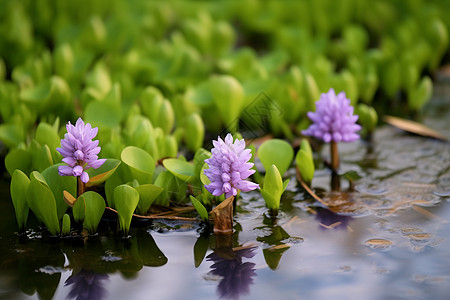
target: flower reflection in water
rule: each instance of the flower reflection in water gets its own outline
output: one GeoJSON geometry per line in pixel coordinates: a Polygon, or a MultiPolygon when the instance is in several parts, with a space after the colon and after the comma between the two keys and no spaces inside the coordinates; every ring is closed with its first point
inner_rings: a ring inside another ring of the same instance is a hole
{"type": "Polygon", "coordinates": [[[104,299],[107,295],[106,289],[103,285],[108,278],[108,274],[102,274],[96,273],[92,271],[86,270],[82,270],[73,274],[66,280],[65,285],[66,286],[72,285],[68,297],[69,299],[84,300],[94,300],[104,299]]]}
{"type": "Polygon", "coordinates": [[[319,221],[320,225],[320,228],[324,230],[331,229],[346,229],[352,217],[348,216],[342,215],[337,214],[327,209],[323,208],[317,208],[315,218],[319,221]]]}
{"type": "Polygon", "coordinates": [[[231,299],[238,299],[242,295],[248,295],[250,292],[250,287],[254,280],[253,278],[256,274],[255,269],[255,264],[251,262],[243,262],[243,258],[252,258],[255,254],[256,247],[246,247],[244,248],[240,247],[236,248],[226,247],[214,251],[214,252],[207,256],[207,260],[214,262],[211,268],[210,274],[222,277],[219,283],[217,290],[220,298],[231,299]]]}

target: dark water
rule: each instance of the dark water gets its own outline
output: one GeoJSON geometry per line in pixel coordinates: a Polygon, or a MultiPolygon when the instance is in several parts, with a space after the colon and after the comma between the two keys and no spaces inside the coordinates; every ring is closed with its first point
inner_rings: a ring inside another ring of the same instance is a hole
{"type": "MultiPolygon", "coordinates": [[[[236,233],[231,237],[204,236],[200,234],[201,226],[195,223],[143,223],[134,227],[132,238],[125,240],[118,238],[109,230],[111,222],[102,222],[101,235],[84,241],[80,239],[67,239],[42,242],[37,232],[28,232],[30,239],[21,242],[14,232],[16,228],[14,214],[9,197],[8,182],[2,182],[0,206],[0,297],[6,299],[128,299],[266,299],[275,297],[281,299],[449,299],[450,290],[450,144],[431,139],[406,134],[388,126],[382,126],[375,134],[376,145],[371,152],[363,142],[340,145],[342,172],[355,171],[361,178],[356,181],[354,191],[346,192],[348,185],[343,179],[340,193],[330,194],[330,173],[319,169],[312,185],[329,201],[342,202],[339,215],[315,204],[307,195],[297,190],[295,179],[291,181],[282,204],[282,211],[276,219],[268,218],[263,199],[256,192],[243,195],[239,201],[236,216],[236,233]]],[[[427,108],[428,115],[423,122],[450,138],[449,85],[437,85],[433,101],[427,108]]],[[[327,149],[323,149],[323,155],[327,155],[327,149]]]]}

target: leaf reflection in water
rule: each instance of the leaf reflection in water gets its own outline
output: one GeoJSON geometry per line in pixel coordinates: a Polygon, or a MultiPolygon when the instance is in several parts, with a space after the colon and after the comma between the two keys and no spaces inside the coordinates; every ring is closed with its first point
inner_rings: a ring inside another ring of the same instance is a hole
{"type": "Polygon", "coordinates": [[[248,259],[254,257],[256,246],[244,247],[237,247],[233,248],[230,246],[220,247],[213,250],[215,251],[207,256],[207,261],[212,261],[211,270],[208,274],[219,276],[221,277],[217,290],[220,298],[227,299],[239,299],[240,296],[247,295],[250,293],[250,287],[254,281],[253,277],[256,276],[255,267],[255,263],[242,261],[246,258],[248,259]]]}
{"type": "Polygon", "coordinates": [[[107,289],[103,286],[107,281],[109,276],[106,274],[102,274],[96,273],[92,271],[83,269],[78,272],[72,274],[65,282],[65,286],[72,285],[68,295],[68,299],[87,300],[99,300],[104,299],[107,295],[107,289]]]}
{"type": "Polygon", "coordinates": [[[340,215],[335,213],[330,210],[323,208],[317,208],[315,211],[315,217],[319,222],[320,227],[322,230],[333,229],[347,229],[347,227],[352,217],[343,215],[340,215]]]}

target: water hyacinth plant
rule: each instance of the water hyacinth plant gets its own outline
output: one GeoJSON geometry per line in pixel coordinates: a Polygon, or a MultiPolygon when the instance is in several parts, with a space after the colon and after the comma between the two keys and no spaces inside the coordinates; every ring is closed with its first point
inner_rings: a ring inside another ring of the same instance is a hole
{"type": "Polygon", "coordinates": [[[327,93],[323,93],[320,98],[316,103],[316,112],[308,112],[307,115],[309,119],[313,122],[307,129],[302,131],[302,134],[322,140],[326,143],[330,143],[331,155],[331,167],[333,171],[337,171],[339,164],[339,156],[337,146],[337,142],[352,142],[358,140],[359,136],[356,132],[362,128],[356,122],[359,116],[354,114],[354,108],[350,105],[350,100],[346,97],[345,92],[340,92],[337,96],[332,88],[327,93]]]}
{"type": "Polygon", "coordinates": [[[103,165],[106,159],[98,159],[98,155],[101,149],[98,145],[99,141],[97,140],[93,141],[92,139],[97,135],[98,127],[92,128],[91,124],[85,123],[80,117],[76,122],[75,126],[69,122],[66,126],[67,132],[61,140],[61,147],[56,149],[64,158],[61,160],[68,165],[58,166],[58,171],[61,176],[73,176],[78,177],[79,186],[78,195],[83,193],[84,188],[80,188],[89,181],[89,176],[86,170],[90,168],[96,169],[103,165]]]}
{"type": "Polygon", "coordinates": [[[245,140],[236,139],[233,143],[233,137],[229,132],[223,141],[219,136],[217,141],[213,141],[212,157],[205,160],[209,167],[210,168],[204,171],[205,174],[212,183],[204,186],[208,191],[215,196],[219,196],[225,194],[226,198],[237,195],[239,189],[240,190],[246,192],[259,188],[258,184],[245,180],[256,171],[252,170],[253,164],[248,162],[252,155],[250,149],[245,149],[245,140]]]}

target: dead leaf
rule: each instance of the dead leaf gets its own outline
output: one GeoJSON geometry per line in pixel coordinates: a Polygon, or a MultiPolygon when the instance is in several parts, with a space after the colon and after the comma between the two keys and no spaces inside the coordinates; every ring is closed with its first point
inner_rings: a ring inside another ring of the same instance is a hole
{"type": "Polygon", "coordinates": [[[68,206],[73,207],[77,199],[71,195],[68,191],[64,190],[63,192],[63,196],[64,200],[68,206]]]}
{"type": "Polygon", "coordinates": [[[225,200],[213,209],[210,213],[211,218],[214,220],[214,233],[219,234],[233,234],[233,205],[234,195],[225,200]]]}
{"type": "Polygon", "coordinates": [[[393,126],[408,132],[416,134],[422,136],[435,138],[440,140],[447,141],[448,139],[444,136],[436,131],[422,124],[417,122],[396,117],[390,116],[384,116],[384,121],[389,124],[393,126]]]}

